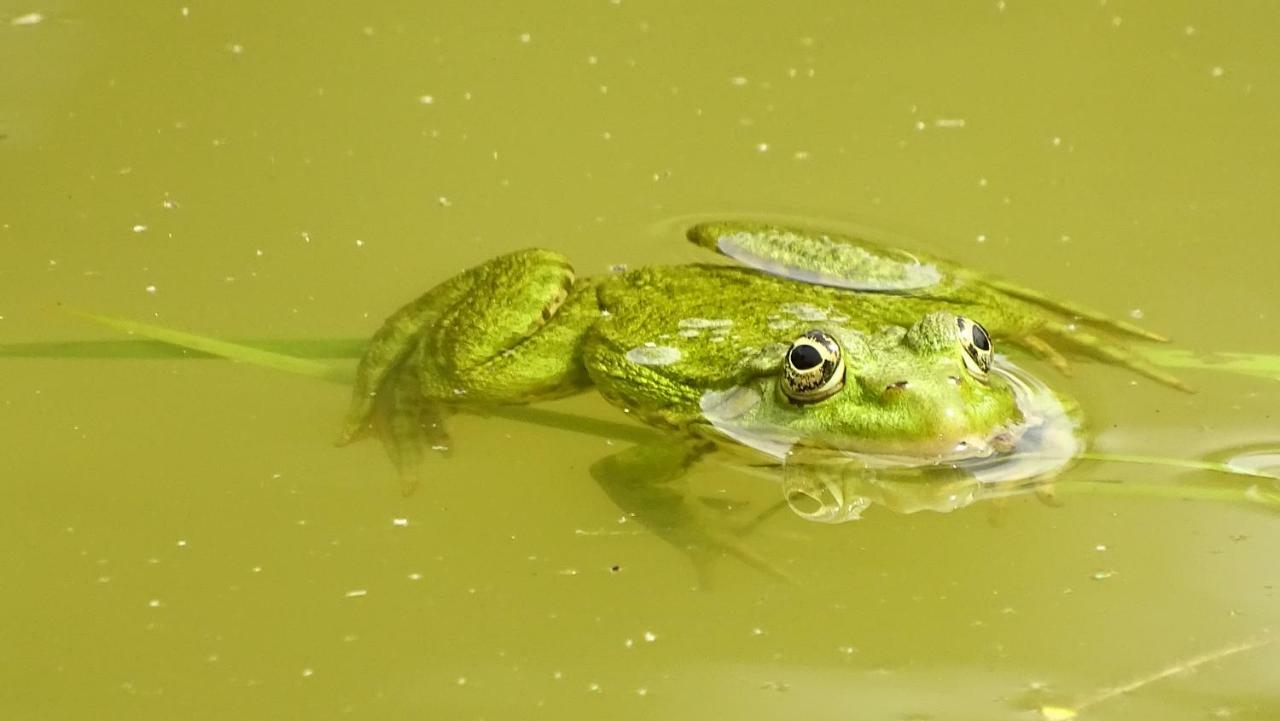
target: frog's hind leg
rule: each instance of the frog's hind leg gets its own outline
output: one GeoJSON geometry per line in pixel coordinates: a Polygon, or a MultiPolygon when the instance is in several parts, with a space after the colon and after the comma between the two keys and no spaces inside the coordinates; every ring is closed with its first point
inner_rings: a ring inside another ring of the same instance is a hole
{"type": "Polygon", "coordinates": [[[375,430],[411,490],[428,450],[450,447],[443,420],[454,409],[478,410],[488,406],[524,403],[573,393],[589,383],[581,358],[581,346],[588,328],[600,316],[592,282],[577,281],[566,258],[546,250],[528,250],[501,256],[445,281],[391,316],[373,338],[357,370],[357,379],[339,443],[350,442],[370,429],[375,430]]]}
{"type": "Polygon", "coordinates": [[[1070,318],[1078,318],[1102,329],[1120,332],[1147,340],[1167,343],[1168,338],[1126,321],[1112,318],[1101,313],[1077,304],[1052,298],[1039,292],[1014,283],[997,279],[983,280],[987,285],[1008,295],[1070,318]]]}
{"type": "Polygon", "coordinates": [[[513,348],[548,324],[568,298],[575,285],[575,275],[567,259],[552,251],[530,249],[499,256],[445,281],[391,315],[373,337],[358,367],[350,407],[338,441],[341,445],[358,438],[369,425],[377,406],[377,396],[420,345],[425,350],[420,360],[430,366],[418,370],[424,379],[424,393],[445,399],[456,390],[467,391],[458,372],[471,371],[513,348]]]}
{"type": "MultiPolygon", "coordinates": [[[[401,481],[401,490],[404,495],[411,495],[419,485],[424,462],[429,452],[447,455],[451,452],[451,442],[444,423],[450,408],[422,396],[414,374],[396,374],[389,380],[390,392],[381,394],[377,401],[379,407],[373,418],[376,433],[387,455],[396,467],[401,481]]],[[[408,360],[413,363],[416,353],[408,360]]]]}
{"type": "Polygon", "coordinates": [[[1068,360],[1051,345],[1043,339],[1033,334],[1021,336],[1021,343],[1064,375],[1072,376],[1072,369],[1068,360]]]}
{"type": "Polygon", "coordinates": [[[1127,348],[1088,332],[1073,328],[1059,322],[1047,323],[1044,330],[1065,347],[1078,353],[1124,367],[1165,385],[1188,392],[1194,392],[1193,388],[1177,377],[1159,368],[1127,348]]]}

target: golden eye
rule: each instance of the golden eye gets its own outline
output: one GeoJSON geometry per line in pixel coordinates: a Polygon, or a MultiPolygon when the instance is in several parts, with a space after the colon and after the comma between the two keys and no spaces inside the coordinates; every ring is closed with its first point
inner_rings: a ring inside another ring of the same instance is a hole
{"type": "Polygon", "coordinates": [[[783,393],[793,402],[801,404],[818,402],[832,396],[843,387],[845,379],[845,368],[843,356],[839,344],[829,335],[819,330],[812,330],[794,341],[788,349],[784,362],[782,384],[783,393]]]}
{"type": "Polygon", "coordinates": [[[967,370],[977,379],[983,381],[987,379],[993,356],[993,346],[989,335],[981,324],[963,317],[956,317],[958,340],[962,350],[962,356],[967,370]]]}

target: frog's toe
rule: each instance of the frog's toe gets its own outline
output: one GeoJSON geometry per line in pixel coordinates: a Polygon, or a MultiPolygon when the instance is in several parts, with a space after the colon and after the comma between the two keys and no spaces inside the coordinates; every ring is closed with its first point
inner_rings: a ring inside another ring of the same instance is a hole
{"type": "Polygon", "coordinates": [[[1022,344],[1040,358],[1048,363],[1061,373],[1068,376],[1073,374],[1072,368],[1068,360],[1051,345],[1040,337],[1033,335],[1022,336],[1022,344]]]}
{"type": "Polygon", "coordinates": [[[1185,392],[1195,392],[1194,388],[1179,378],[1157,367],[1143,357],[1123,346],[1077,328],[1062,324],[1050,324],[1049,330],[1055,338],[1076,352],[1129,369],[1158,382],[1185,392]]]}

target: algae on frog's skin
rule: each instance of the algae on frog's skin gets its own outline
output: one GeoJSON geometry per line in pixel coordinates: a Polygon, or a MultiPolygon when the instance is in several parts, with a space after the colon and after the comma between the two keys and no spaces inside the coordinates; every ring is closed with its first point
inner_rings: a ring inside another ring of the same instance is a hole
{"type": "Polygon", "coordinates": [[[728,336],[729,331],[735,323],[730,319],[684,318],[677,322],[677,335],[687,339],[702,338],[706,332],[710,342],[723,342],[728,336]]]}
{"type": "Polygon", "coordinates": [[[793,316],[800,321],[813,322],[819,322],[829,320],[829,312],[808,303],[797,302],[795,303],[785,303],[778,308],[783,312],[793,316]]]}
{"type": "Polygon", "coordinates": [[[643,366],[659,366],[668,365],[681,361],[682,354],[679,349],[668,346],[660,346],[650,343],[630,349],[624,356],[631,362],[643,366]]]}

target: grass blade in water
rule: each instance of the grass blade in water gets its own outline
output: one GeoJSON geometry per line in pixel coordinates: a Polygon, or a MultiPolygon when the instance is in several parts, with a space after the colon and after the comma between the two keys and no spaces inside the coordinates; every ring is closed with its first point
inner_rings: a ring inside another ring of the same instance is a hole
{"type": "Polygon", "coordinates": [[[98,322],[126,333],[142,336],[151,340],[197,351],[210,355],[318,379],[347,383],[351,381],[351,371],[326,362],[275,352],[130,320],[73,311],[75,315],[98,322]]]}

